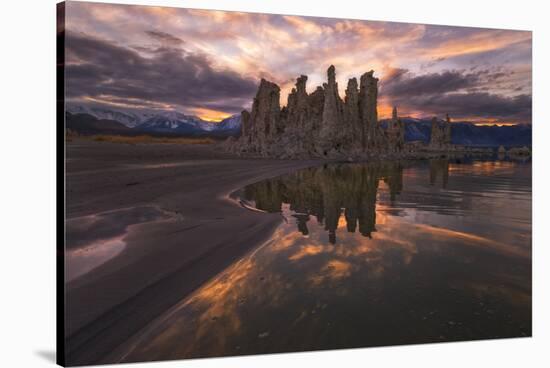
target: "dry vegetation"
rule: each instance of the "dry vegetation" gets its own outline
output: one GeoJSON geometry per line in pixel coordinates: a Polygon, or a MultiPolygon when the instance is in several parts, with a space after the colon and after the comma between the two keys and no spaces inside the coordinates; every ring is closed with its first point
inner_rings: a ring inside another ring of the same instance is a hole
{"type": "MultiPolygon", "coordinates": [[[[147,135],[131,136],[107,135],[95,135],[91,136],[78,136],[79,139],[91,140],[101,142],[121,143],[128,144],[210,144],[214,143],[214,140],[210,138],[175,137],[155,137],[147,135]]],[[[69,137],[68,135],[67,140],[71,141],[76,137],[69,137]]]]}

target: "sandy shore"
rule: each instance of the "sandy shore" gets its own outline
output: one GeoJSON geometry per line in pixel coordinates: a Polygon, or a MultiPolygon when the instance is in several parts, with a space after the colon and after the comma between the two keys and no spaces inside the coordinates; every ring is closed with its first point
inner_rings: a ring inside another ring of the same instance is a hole
{"type": "Polygon", "coordinates": [[[66,183],[66,218],[70,219],[118,209],[140,206],[154,206],[173,215],[172,220],[152,222],[133,227],[125,236],[126,247],[120,254],[98,267],[66,284],[66,348],[68,365],[77,365],[112,362],[114,351],[151,321],[220,272],[251,249],[265,241],[282,219],[278,214],[266,214],[245,210],[226,196],[231,192],[253,182],[318,163],[314,161],[291,161],[248,159],[237,159],[223,152],[218,145],[185,145],[151,144],[132,145],[89,141],[75,141],[67,143],[66,183]]]}

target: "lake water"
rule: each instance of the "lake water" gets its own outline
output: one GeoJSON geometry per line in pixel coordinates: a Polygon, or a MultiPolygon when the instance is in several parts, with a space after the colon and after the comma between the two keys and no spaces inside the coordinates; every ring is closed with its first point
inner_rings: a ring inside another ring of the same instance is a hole
{"type": "Polygon", "coordinates": [[[495,338],[531,336],[531,163],[505,161],[453,161],[438,159],[433,161],[377,164],[337,164],[308,169],[248,186],[238,193],[244,205],[268,212],[280,212],[284,219],[270,240],[233,265],[155,322],[133,342],[122,360],[129,361],[267,353],[495,338]]]}

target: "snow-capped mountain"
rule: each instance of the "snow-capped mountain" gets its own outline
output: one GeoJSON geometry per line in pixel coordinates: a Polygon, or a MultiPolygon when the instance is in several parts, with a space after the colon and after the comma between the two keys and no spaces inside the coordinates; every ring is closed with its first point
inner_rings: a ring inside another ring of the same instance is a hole
{"type": "Polygon", "coordinates": [[[109,109],[99,107],[77,106],[69,106],[66,111],[72,114],[85,114],[90,115],[100,120],[109,120],[116,121],[134,130],[139,131],[162,133],[187,134],[200,135],[226,135],[237,134],[240,130],[240,115],[234,115],[227,118],[218,123],[214,122],[206,121],[194,115],[188,115],[175,111],[161,111],[137,112],[109,109]]]}
{"type": "Polygon", "coordinates": [[[200,131],[211,131],[215,129],[217,124],[215,123],[207,122],[195,116],[189,116],[173,111],[162,112],[148,118],[135,128],[142,130],[164,131],[168,130],[177,131],[188,131],[190,132],[195,130],[200,131]]]}
{"type": "Polygon", "coordinates": [[[77,106],[68,106],[66,111],[72,114],[87,114],[96,117],[97,119],[110,120],[118,121],[119,122],[130,128],[134,128],[143,122],[147,118],[147,114],[140,114],[132,112],[116,110],[107,109],[99,107],[92,107],[76,105],[77,106]]]}
{"type": "Polygon", "coordinates": [[[238,114],[229,117],[223,120],[219,123],[217,125],[216,129],[219,130],[223,130],[225,131],[230,130],[234,130],[239,131],[241,126],[241,116],[238,114]]]}

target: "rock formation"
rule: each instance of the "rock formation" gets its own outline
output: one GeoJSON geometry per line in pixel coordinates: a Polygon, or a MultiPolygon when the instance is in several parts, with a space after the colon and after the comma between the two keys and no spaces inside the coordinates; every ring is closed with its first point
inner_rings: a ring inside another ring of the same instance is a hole
{"type": "Polygon", "coordinates": [[[247,110],[243,110],[241,113],[241,136],[247,138],[247,140],[250,136],[250,114],[247,110]]]}
{"type": "Polygon", "coordinates": [[[276,84],[269,82],[262,78],[260,84],[256,97],[254,99],[252,109],[249,120],[249,142],[254,148],[260,152],[274,142],[282,130],[280,123],[280,89],[276,84]]]}
{"type": "Polygon", "coordinates": [[[382,144],[381,141],[380,127],[378,125],[377,107],[378,85],[378,79],[373,77],[373,71],[371,70],[361,76],[360,80],[359,105],[359,110],[361,118],[361,122],[363,131],[361,136],[363,150],[375,151],[379,149],[382,144]]]}
{"type": "MultiPolygon", "coordinates": [[[[242,125],[242,133],[240,138],[230,145],[230,149],[240,154],[247,155],[286,158],[306,158],[319,157],[323,158],[360,159],[384,155],[399,156],[410,152],[410,146],[405,150],[404,125],[397,115],[397,109],[394,108],[392,118],[385,131],[378,120],[377,104],[378,92],[378,78],[374,77],[372,70],[363,74],[358,82],[356,78],[349,78],[343,101],[339,94],[335,68],[331,65],[327,71],[327,82],[310,94],[306,91],[307,76],[302,75],[297,78],[295,86],[289,94],[286,106],[280,107],[280,87],[262,78],[250,112],[243,111],[241,115],[242,125]]],[[[442,128],[436,119],[432,122],[432,134],[429,148],[433,150],[450,147],[450,120],[447,116],[448,123],[442,128]]]]}
{"type": "Polygon", "coordinates": [[[441,144],[442,140],[440,127],[436,117],[433,117],[431,123],[431,129],[430,140],[429,144],[431,148],[432,147],[435,148],[441,144]]]}
{"type": "Polygon", "coordinates": [[[281,110],[281,123],[284,127],[284,133],[280,141],[287,148],[289,156],[296,156],[297,153],[301,153],[305,156],[313,156],[316,150],[316,142],[321,124],[324,102],[324,91],[320,88],[310,95],[307,94],[306,89],[307,76],[303,75],[296,79],[296,87],[294,87],[288,97],[287,106],[281,110]]]}
{"type": "Polygon", "coordinates": [[[386,133],[388,140],[388,149],[394,152],[399,152],[403,150],[405,142],[405,134],[404,125],[398,117],[397,113],[397,109],[398,108],[394,107],[392,113],[392,117],[388,124],[387,128],[386,133]]]}
{"type": "Polygon", "coordinates": [[[342,130],[343,126],[343,102],[340,97],[338,91],[338,85],[335,80],[335,69],[332,65],[327,69],[328,83],[323,84],[324,90],[324,103],[319,140],[320,147],[325,155],[329,150],[334,149],[338,150],[341,147],[343,138],[342,130]]]}
{"type": "Polygon", "coordinates": [[[344,109],[344,137],[345,141],[344,144],[349,144],[353,145],[355,143],[354,149],[360,149],[361,147],[360,141],[356,142],[356,138],[362,136],[362,129],[361,118],[359,110],[359,93],[357,79],[355,78],[350,78],[345,92],[344,109]]]}
{"type": "Polygon", "coordinates": [[[446,123],[444,129],[444,142],[447,146],[451,145],[451,120],[448,114],[446,114],[446,123]]]}
{"type": "Polygon", "coordinates": [[[448,113],[446,116],[446,120],[443,124],[439,122],[436,117],[432,117],[431,128],[431,133],[429,147],[434,150],[445,150],[451,148],[451,122],[448,113]]]}
{"type": "Polygon", "coordinates": [[[514,147],[509,149],[508,151],[508,155],[511,157],[517,157],[522,156],[526,157],[531,156],[531,151],[528,147],[524,146],[522,147],[514,147]]]}

